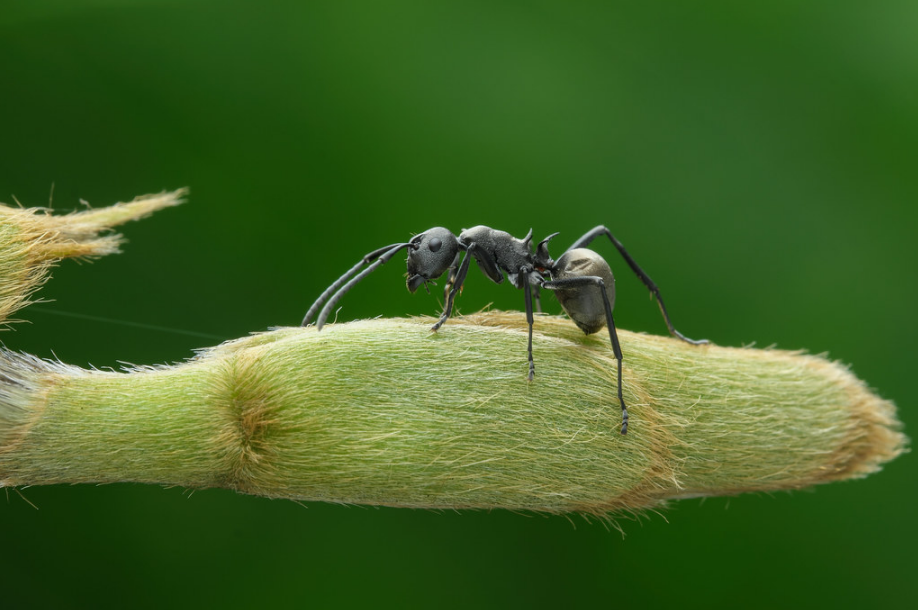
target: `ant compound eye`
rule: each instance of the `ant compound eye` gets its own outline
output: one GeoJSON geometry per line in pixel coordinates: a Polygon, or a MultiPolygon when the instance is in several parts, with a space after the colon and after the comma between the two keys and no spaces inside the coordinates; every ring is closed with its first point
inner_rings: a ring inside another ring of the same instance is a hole
{"type": "Polygon", "coordinates": [[[438,238],[435,237],[429,240],[428,246],[431,252],[436,252],[440,249],[442,245],[442,241],[438,238]]]}

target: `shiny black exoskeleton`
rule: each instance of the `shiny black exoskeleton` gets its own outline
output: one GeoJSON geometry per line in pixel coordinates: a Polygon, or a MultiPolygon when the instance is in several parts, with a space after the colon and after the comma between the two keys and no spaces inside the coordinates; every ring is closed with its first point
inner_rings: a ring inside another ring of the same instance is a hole
{"type": "Polygon", "coordinates": [[[337,302],[357,283],[400,251],[407,248],[407,287],[412,293],[449,271],[444,312],[430,330],[437,331],[451,315],[455,297],[464,283],[470,263],[473,258],[488,278],[499,284],[507,277],[513,286],[524,291],[529,334],[528,352],[529,380],[533,379],[535,368],[532,354],[533,300],[538,305],[540,288],[553,291],[570,318],[588,335],[607,327],[618,368],[618,396],[622,410],[621,434],[626,434],[628,427],[628,413],[622,394],[622,354],[612,314],[615,298],[614,276],[607,262],[597,253],[584,247],[601,235],[606,235],[635,273],[655,297],[671,335],[693,344],[707,344],[706,340],[692,340],[679,333],[672,325],[658,288],[605,226],[598,226],[579,239],[555,262],[548,253],[548,243],[557,233],[551,235],[538,244],[534,252],[531,246],[532,230],[522,240],[502,231],[483,226],[462,230],[458,237],[445,228],[435,227],[415,236],[408,242],[390,245],[371,252],[324,291],[310,308],[302,322],[305,327],[317,314],[316,327],[320,331],[337,302]]]}

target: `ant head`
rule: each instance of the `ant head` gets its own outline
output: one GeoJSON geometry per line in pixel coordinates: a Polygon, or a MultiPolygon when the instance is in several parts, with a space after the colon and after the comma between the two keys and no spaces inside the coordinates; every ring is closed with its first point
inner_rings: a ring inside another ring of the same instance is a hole
{"type": "Polygon", "coordinates": [[[537,247],[534,259],[536,269],[540,271],[544,271],[553,269],[555,265],[555,261],[551,257],[548,251],[548,242],[560,233],[557,232],[550,235],[540,242],[537,247]]]}
{"type": "Polygon", "coordinates": [[[454,264],[459,252],[459,246],[458,239],[447,229],[440,227],[435,227],[415,236],[410,242],[407,261],[407,269],[408,273],[407,288],[412,293],[428,281],[440,277],[448,268],[454,264]]]}

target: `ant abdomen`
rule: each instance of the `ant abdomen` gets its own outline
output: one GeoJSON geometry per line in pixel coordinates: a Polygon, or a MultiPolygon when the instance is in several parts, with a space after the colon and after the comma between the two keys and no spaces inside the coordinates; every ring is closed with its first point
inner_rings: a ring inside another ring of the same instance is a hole
{"type": "MultiPolygon", "coordinates": [[[[593,334],[606,326],[606,316],[603,301],[595,291],[600,290],[600,286],[578,286],[554,290],[556,297],[567,314],[585,334],[593,334]]],[[[609,265],[597,252],[584,248],[577,248],[564,253],[556,262],[551,272],[551,280],[562,280],[590,276],[601,278],[611,307],[614,307],[615,295],[614,277],[609,265]]]]}

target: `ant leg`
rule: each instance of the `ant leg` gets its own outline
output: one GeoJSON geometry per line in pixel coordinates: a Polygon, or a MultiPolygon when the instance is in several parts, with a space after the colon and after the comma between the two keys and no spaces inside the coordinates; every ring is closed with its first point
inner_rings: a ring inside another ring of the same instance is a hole
{"type": "Polygon", "coordinates": [[[365,265],[369,264],[381,256],[397,247],[404,247],[406,244],[394,244],[378,249],[366,255],[353,267],[327,288],[310,307],[303,319],[301,326],[306,326],[319,311],[323,303],[331,296],[365,265]]]}
{"type": "Polygon", "coordinates": [[[448,269],[449,272],[447,281],[444,287],[444,306],[452,287],[456,280],[459,263],[460,254],[457,252],[455,259],[448,269]]]}
{"type": "Polygon", "coordinates": [[[622,363],[623,357],[612,313],[612,308],[605,289],[605,282],[599,276],[583,276],[543,282],[542,287],[551,290],[588,286],[597,286],[602,296],[605,312],[606,322],[614,355],[617,360],[617,392],[622,411],[622,421],[621,434],[625,435],[627,431],[629,418],[622,392],[622,363]]]}
{"type": "MultiPolygon", "coordinates": [[[[389,261],[396,253],[405,248],[411,246],[411,243],[395,244],[387,251],[382,256],[378,256],[374,262],[360,273],[345,283],[323,307],[316,322],[316,328],[320,331],[337,302],[355,285],[381,265],[389,261]]],[[[341,284],[347,278],[346,274],[325,291],[327,292],[341,284]]],[[[359,267],[354,267],[349,273],[359,267]]],[[[380,251],[378,251],[370,254],[376,254],[380,251]]]]}
{"type": "Polygon", "coordinates": [[[535,369],[532,351],[533,323],[534,323],[531,286],[529,280],[529,273],[521,270],[520,274],[522,283],[524,284],[525,302],[527,320],[528,324],[528,359],[529,367],[528,380],[532,382],[534,375],[535,369]]]}
{"type": "Polygon", "coordinates": [[[695,340],[688,338],[675,329],[670,319],[658,287],[629,254],[622,244],[614,236],[609,229],[604,226],[597,226],[575,242],[568,250],[585,247],[598,237],[602,235],[606,235],[633,271],[650,291],[656,299],[670,334],[688,343],[697,345],[710,343],[707,339],[695,340]]]}
{"type": "Polygon", "coordinates": [[[533,296],[535,304],[535,311],[538,313],[542,313],[540,295],[540,290],[537,286],[533,286],[533,296]]]}
{"type": "Polygon", "coordinates": [[[470,262],[472,258],[472,253],[477,246],[473,243],[466,248],[466,253],[460,265],[451,289],[446,299],[446,304],[443,313],[437,322],[431,327],[431,331],[437,331],[446,321],[451,316],[455,296],[461,289],[466,277],[470,262]]]}

